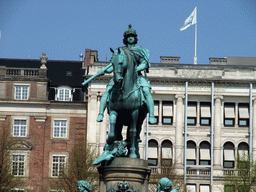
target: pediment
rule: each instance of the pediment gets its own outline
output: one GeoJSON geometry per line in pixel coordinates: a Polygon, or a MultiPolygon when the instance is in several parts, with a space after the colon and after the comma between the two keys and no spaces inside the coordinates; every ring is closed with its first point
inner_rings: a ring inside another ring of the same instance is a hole
{"type": "Polygon", "coordinates": [[[32,144],[26,141],[16,141],[7,148],[10,150],[32,150],[32,144]]]}

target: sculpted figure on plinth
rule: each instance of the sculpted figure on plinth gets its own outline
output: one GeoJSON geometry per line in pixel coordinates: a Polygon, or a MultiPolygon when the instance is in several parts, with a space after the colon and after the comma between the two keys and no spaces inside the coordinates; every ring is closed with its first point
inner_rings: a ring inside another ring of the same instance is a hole
{"type": "Polygon", "coordinates": [[[147,73],[150,66],[149,57],[149,51],[143,47],[135,46],[138,40],[136,32],[130,24],[129,27],[124,33],[124,37],[123,42],[126,46],[120,47],[115,50],[110,49],[113,54],[110,61],[110,64],[103,69],[99,70],[96,75],[93,76],[82,84],[85,85],[97,76],[112,72],[115,74],[108,84],[104,94],[101,99],[99,112],[97,120],[100,123],[103,119],[103,115],[106,108],[108,109],[110,125],[110,131],[108,134],[107,142],[104,153],[99,158],[95,160],[94,164],[98,164],[105,160],[109,160],[118,155],[117,154],[118,143],[120,143],[121,141],[122,147],[127,145],[128,151],[126,155],[132,158],[140,158],[138,144],[140,141],[141,126],[145,118],[147,113],[149,113],[149,123],[153,124],[155,123],[154,110],[154,102],[150,91],[151,87],[148,81],[146,73],[147,73]],[[124,125],[128,127],[126,139],[123,144],[122,129],[124,125]]]}
{"type": "Polygon", "coordinates": [[[157,190],[156,192],[178,192],[178,188],[172,190],[173,182],[166,177],[162,177],[164,178],[161,178],[158,185],[157,190]]]}
{"type": "Polygon", "coordinates": [[[79,180],[78,183],[77,188],[79,191],[80,192],[90,192],[91,190],[91,185],[89,184],[90,183],[84,180],[79,180]]]}

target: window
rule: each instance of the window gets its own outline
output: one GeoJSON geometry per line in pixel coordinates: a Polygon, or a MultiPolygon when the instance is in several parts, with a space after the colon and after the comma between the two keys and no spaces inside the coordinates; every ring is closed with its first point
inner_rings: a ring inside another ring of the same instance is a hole
{"type": "Polygon", "coordinates": [[[64,155],[53,155],[52,158],[52,169],[51,176],[53,177],[57,177],[61,175],[62,174],[63,174],[66,163],[66,156],[64,155]]]}
{"type": "Polygon", "coordinates": [[[13,136],[16,137],[26,137],[27,135],[27,120],[14,119],[13,126],[13,136]]]}
{"type": "Polygon", "coordinates": [[[15,88],[15,99],[18,100],[28,100],[28,92],[29,86],[27,85],[16,85],[15,88]]]}
{"type": "Polygon", "coordinates": [[[200,192],[210,192],[210,185],[200,185],[200,192]]]}
{"type": "Polygon", "coordinates": [[[225,168],[234,168],[235,157],[234,154],[234,145],[230,142],[228,142],[224,144],[224,152],[223,156],[224,154],[223,158],[224,156],[223,161],[224,159],[223,166],[225,168]]]}
{"type": "Polygon", "coordinates": [[[243,161],[246,162],[248,158],[249,152],[249,147],[247,143],[242,142],[242,144],[241,142],[238,146],[238,153],[239,161],[243,161]]]}
{"type": "Polygon", "coordinates": [[[190,102],[188,103],[187,112],[187,125],[196,125],[196,102],[190,102]]]}
{"type": "Polygon", "coordinates": [[[187,144],[187,153],[186,151],[187,155],[187,165],[196,165],[196,144],[192,141],[188,141],[187,144]]]}
{"type": "Polygon", "coordinates": [[[173,102],[163,101],[162,104],[162,124],[167,124],[172,125],[173,123],[173,102]]]}
{"type": "Polygon", "coordinates": [[[224,124],[225,126],[234,127],[235,115],[235,104],[233,103],[225,103],[224,106],[224,124]]]}
{"type": "Polygon", "coordinates": [[[200,160],[199,164],[202,165],[209,165],[211,164],[210,151],[210,144],[208,142],[204,141],[200,144],[200,160]]]}
{"type": "Polygon", "coordinates": [[[194,184],[187,184],[186,189],[187,192],[196,192],[196,185],[194,184]]]}
{"type": "Polygon", "coordinates": [[[171,166],[172,164],[172,143],[168,140],[166,140],[162,142],[161,149],[161,165],[164,166],[171,166]]]}
{"type": "Polygon", "coordinates": [[[66,76],[72,76],[72,74],[73,76],[72,71],[67,71],[66,76]]]}
{"type": "Polygon", "coordinates": [[[157,141],[153,140],[149,140],[148,145],[148,165],[151,166],[157,166],[158,162],[158,145],[157,141]]]}
{"type": "Polygon", "coordinates": [[[71,88],[65,87],[61,87],[57,89],[57,100],[60,101],[72,101],[73,97],[72,99],[72,93],[71,95],[72,90],[71,88]]]}
{"type": "Polygon", "coordinates": [[[248,127],[249,125],[249,105],[247,104],[240,104],[238,105],[239,111],[239,116],[238,123],[240,127],[248,127]]]}
{"type": "Polygon", "coordinates": [[[25,155],[13,155],[12,168],[12,174],[15,176],[24,176],[25,174],[25,155]]]}
{"type": "Polygon", "coordinates": [[[200,103],[200,125],[203,126],[210,126],[211,122],[211,107],[210,103],[200,103]]]}
{"type": "Polygon", "coordinates": [[[53,138],[67,138],[67,120],[54,120],[53,136],[53,138]]]}
{"type": "Polygon", "coordinates": [[[154,124],[158,124],[159,120],[159,101],[154,101],[154,114],[156,121],[156,123],[154,124]]]}

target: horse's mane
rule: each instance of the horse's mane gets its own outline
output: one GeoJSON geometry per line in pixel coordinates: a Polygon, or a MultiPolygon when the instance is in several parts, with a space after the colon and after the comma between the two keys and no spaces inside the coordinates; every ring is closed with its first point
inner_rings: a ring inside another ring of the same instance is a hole
{"type": "MultiPolygon", "coordinates": [[[[132,57],[130,53],[126,48],[122,47],[122,49],[127,57],[128,59],[128,63],[132,63],[133,66],[134,64],[134,76],[137,81],[138,74],[137,71],[137,66],[134,61],[134,59],[132,59],[132,57]]],[[[128,65],[129,68],[131,65],[128,65]]]]}

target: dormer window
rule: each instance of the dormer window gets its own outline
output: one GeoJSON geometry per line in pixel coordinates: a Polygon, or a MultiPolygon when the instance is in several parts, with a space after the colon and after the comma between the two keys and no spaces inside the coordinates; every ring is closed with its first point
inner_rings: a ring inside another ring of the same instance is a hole
{"type": "Polygon", "coordinates": [[[29,92],[29,86],[27,85],[15,85],[15,100],[28,100],[29,92]]]}
{"type": "Polygon", "coordinates": [[[68,87],[61,87],[57,88],[57,99],[55,100],[60,101],[70,101],[74,100],[72,98],[72,89],[68,87]]]}

